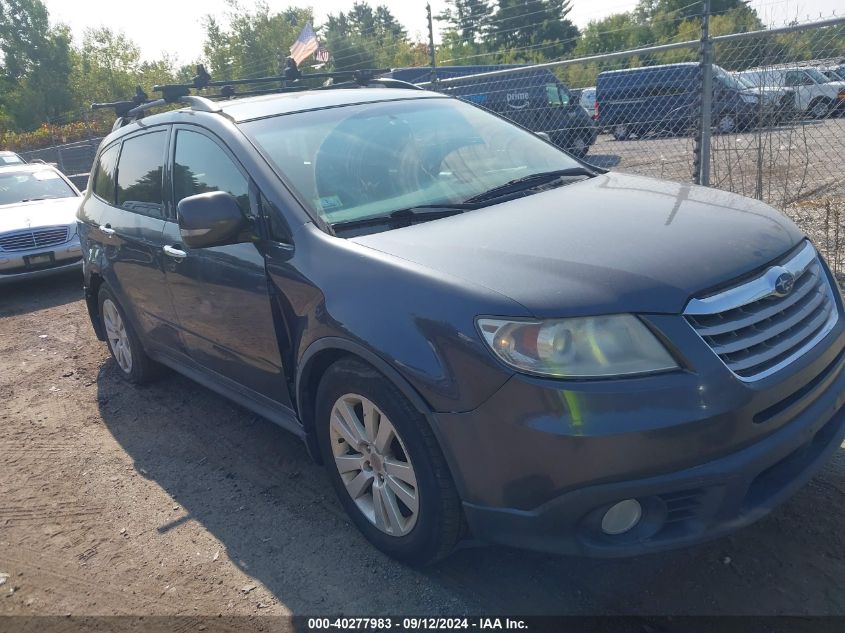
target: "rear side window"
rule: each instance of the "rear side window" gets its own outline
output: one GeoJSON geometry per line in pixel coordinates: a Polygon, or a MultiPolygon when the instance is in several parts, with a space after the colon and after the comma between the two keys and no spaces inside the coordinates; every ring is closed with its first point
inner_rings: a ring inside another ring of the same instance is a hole
{"type": "Polygon", "coordinates": [[[117,177],[117,205],[127,210],[147,215],[161,217],[163,208],[162,181],[167,135],[164,130],[130,138],[124,141],[119,161],[117,177]]]}
{"type": "Polygon", "coordinates": [[[118,153],[119,145],[116,144],[101,153],[95,172],[95,179],[93,185],[93,191],[95,195],[106,202],[113,204],[115,193],[115,171],[118,153]]]}
{"type": "Polygon", "coordinates": [[[249,216],[250,212],[248,181],[241,173],[234,163],[218,144],[206,136],[189,130],[177,131],[173,179],[174,185],[174,203],[178,204],[185,197],[202,193],[216,191],[228,192],[235,197],[242,211],[249,216]]]}

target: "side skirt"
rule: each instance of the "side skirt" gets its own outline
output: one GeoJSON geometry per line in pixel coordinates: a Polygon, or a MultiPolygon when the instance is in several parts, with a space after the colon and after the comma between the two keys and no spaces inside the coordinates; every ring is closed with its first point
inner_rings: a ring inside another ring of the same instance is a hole
{"type": "MultiPolygon", "coordinates": [[[[304,441],[306,434],[302,425],[293,410],[270,399],[263,395],[219,374],[199,365],[191,359],[185,358],[177,358],[170,354],[163,353],[158,350],[147,351],[153,359],[209,389],[235,402],[245,408],[278,425],[304,441]]],[[[280,387],[286,389],[285,384],[280,387]]]]}

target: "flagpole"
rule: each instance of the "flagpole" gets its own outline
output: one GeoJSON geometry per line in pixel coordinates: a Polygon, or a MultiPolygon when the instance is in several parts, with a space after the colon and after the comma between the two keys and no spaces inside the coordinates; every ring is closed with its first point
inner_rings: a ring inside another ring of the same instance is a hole
{"type": "Polygon", "coordinates": [[[432,89],[436,89],[437,78],[436,69],[436,53],[434,43],[433,23],[430,2],[426,6],[427,14],[429,41],[430,62],[431,68],[431,85],[432,89]]]}

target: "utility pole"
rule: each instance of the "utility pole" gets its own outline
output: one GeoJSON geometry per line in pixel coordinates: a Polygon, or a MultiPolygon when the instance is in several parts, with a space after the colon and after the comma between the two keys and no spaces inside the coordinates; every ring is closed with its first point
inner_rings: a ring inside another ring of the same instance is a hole
{"type": "Polygon", "coordinates": [[[431,88],[436,89],[437,80],[436,67],[436,54],[434,40],[433,21],[430,3],[427,3],[426,7],[427,13],[428,30],[429,40],[429,48],[431,72],[431,88]]]}
{"type": "Polygon", "coordinates": [[[698,171],[696,175],[696,182],[701,185],[710,186],[710,166],[712,111],[713,83],[712,44],[709,31],[711,8],[711,0],[703,0],[701,48],[701,106],[698,145],[698,171]]]}

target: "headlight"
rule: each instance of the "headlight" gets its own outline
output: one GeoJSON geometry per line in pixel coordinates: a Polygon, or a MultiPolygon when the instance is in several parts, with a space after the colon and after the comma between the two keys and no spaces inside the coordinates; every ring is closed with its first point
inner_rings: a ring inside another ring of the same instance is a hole
{"type": "Polygon", "coordinates": [[[503,362],[522,372],[546,376],[576,378],[622,376],[676,369],[678,365],[663,346],[638,318],[628,314],[538,321],[510,320],[483,317],[477,319],[477,326],[486,343],[503,362]]]}
{"type": "Polygon", "coordinates": [[[741,99],[746,103],[752,104],[756,104],[760,101],[757,95],[743,94],[739,96],[742,98],[741,99]]]}

